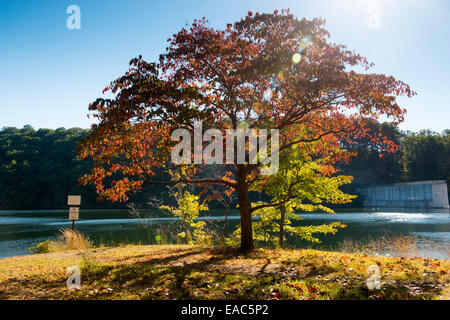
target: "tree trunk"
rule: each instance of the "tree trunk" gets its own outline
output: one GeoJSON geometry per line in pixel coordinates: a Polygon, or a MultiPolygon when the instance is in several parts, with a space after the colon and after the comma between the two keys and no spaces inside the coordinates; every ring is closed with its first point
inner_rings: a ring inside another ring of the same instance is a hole
{"type": "Polygon", "coordinates": [[[284,205],[281,205],[280,210],[281,215],[280,218],[280,229],[279,240],[279,244],[280,248],[283,248],[284,244],[284,229],[285,215],[286,209],[284,205]]]}
{"type": "Polygon", "coordinates": [[[227,227],[228,227],[228,219],[229,211],[229,207],[226,207],[225,210],[225,218],[223,232],[223,243],[225,243],[227,227]]]}
{"type": "Polygon", "coordinates": [[[249,252],[254,248],[253,244],[253,240],[252,219],[250,210],[251,206],[248,195],[248,186],[245,180],[245,176],[242,171],[239,167],[238,172],[238,184],[239,184],[237,192],[238,194],[238,200],[241,219],[241,243],[240,250],[243,252],[249,252]]]}
{"type": "MultiPolygon", "coordinates": [[[[253,238],[252,221],[251,216],[250,207],[245,205],[245,199],[242,203],[240,199],[239,201],[241,220],[241,243],[240,250],[244,252],[250,252],[253,248],[253,238]]],[[[247,199],[248,201],[248,194],[246,194],[247,199]]]]}

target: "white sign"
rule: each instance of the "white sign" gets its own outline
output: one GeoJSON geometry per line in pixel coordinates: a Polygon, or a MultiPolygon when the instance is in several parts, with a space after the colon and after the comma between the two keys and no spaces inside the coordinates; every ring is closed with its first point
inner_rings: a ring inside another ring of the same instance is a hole
{"type": "Polygon", "coordinates": [[[81,196],[77,195],[69,195],[68,198],[68,205],[71,206],[80,206],[81,202],[81,196]]]}
{"type": "Polygon", "coordinates": [[[69,210],[69,220],[79,220],[79,207],[70,207],[69,210]]]}

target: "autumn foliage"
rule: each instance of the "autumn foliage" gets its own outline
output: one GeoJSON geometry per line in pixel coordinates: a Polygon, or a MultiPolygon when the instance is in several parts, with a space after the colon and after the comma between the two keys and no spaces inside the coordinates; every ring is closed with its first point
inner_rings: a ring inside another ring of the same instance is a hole
{"type": "Polygon", "coordinates": [[[394,151],[395,145],[376,132],[371,132],[367,124],[383,116],[397,124],[403,121],[405,111],[395,102],[398,95],[414,96],[408,85],[388,75],[369,73],[372,64],[363,57],[342,45],[330,43],[328,31],[324,27],[324,21],[319,19],[308,20],[296,18],[286,10],[270,14],[250,13],[241,20],[222,29],[213,29],[204,18],[181,30],[168,39],[168,49],[157,62],[150,63],[139,57],[131,60],[129,71],[105,88],[115,96],[111,99],[99,98],[88,107],[99,123],[93,125],[91,133],[79,146],[80,156],[95,159],[96,165],[92,172],[82,177],[81,182],[95,184],[100,197],[114,201],[126,201],[128,193],[138,191],[146,184],[167,184],[188,183],[198,185],[221,185],[236,192],[241,216],[241,249],[250,250],[253,246],[252,223],[251,216],[253,209],[248,193],[254,184],[264,178],[259,175],[259,169],[263,164],[247,164],[224,165],[223,176],[205,176],[204,165],[184,166],[182,176],[173,181],[166,172],[175,166],[170,160],[170,153],[175,142],[171,142],[171,131],[180,128],[193,129],[193,120],[203,121],[203,129],[216,128],[220,130],[236,129],[243,120],[253,129],[278,129],[280,133],[280,155],[296,146],[302,148],[314,143],[314,157],[327,157],[320,172],[325,175],[334,173],[334,163],[348,159],[353,155],[341,149],[342,141],[351,142],[367,136],[379,151],[394,151]]]}

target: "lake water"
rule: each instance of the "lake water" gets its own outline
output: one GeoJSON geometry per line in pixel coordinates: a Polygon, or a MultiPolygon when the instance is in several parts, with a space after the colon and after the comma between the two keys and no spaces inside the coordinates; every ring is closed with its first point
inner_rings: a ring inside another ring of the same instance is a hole
{"type": "MultiPolygon", "coordinates": [[[[320,236],[322,243],[317,245],[296,239],[287,239],[290,247],[310,247],[326,249],[336,249],[345,241],[362,241],[388,235],[406,235],[414,238],[422,256],[433,258],[448,258],[450,243],[450,215],[448,210],[384,210],[357,210],[341,212],[334,214],[315,213],[299,214],[303,219],[300,223],[304,225],[317,225],[336,221],[346,224],[346,228],[342,229],[335,235],[320,236]]],[[[139,219],[127,210],[80,210],[80,219],[75,225],[77,229],[90,237],[97,244],[139,243],[146,244],[156,244],[155,234],[167,232],[173,234],[177,224],[174,219],[155,211],[146,211],[142,213],[147,219],[139,219]]],[[[71,222],[67,220],[68,210],[56,210],[54,211],[0,211],[0,258],[28,254],[27,249],[39,242],[55,237],[60,228],[71,228],[71,222]]],[[[224,210],[211,210],[208,216],[201,218],[208,221],[208,225],[219,230],[223,229],[224,210]]],[[[237,210],[230,212],[228,233],[240,222],[237,210]]]]}

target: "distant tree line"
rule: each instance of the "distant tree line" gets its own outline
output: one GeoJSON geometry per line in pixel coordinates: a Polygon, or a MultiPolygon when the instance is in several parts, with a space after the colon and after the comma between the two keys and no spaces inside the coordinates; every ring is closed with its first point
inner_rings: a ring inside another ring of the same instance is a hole
{"type": "Polygon", "coordinates": [[[7,209],[53,209],[66,207],[67,194],[82,194],[85,200],[95,203],[95,196],[90,189],[83,190],[78,186],[77,177],[90,168],[91,163],[77,159],[74,149],[79,139],[86,134],[87,130],[76,128],[68,129],[60,128],[55,130],[47,129],[34,130],[31,126],[26,126],[21,129],[10,127],[0,130],[0,208],[7,209]]]}
{"type": "MultiPolygon", "coordinates": [[[[79,140],[88,134],[89,130],[77,128],[40,129],[36,130],[29,126],[21,128],[7,127],[0,130],[0,209],[59,209],[66,208],[67,194],[82,194],[84,208],[125,208],[126,204],[112,203],[108,201],[98,202],[94,187],[80,187],[77,179],[91,169],[94,164],[88,160],[80,160],[74,152],[79,140]]],[[[446,130],[441,133],[425,130],[418,132],[404,132],[388,124],[377,124],[383,133],[399,146],[398,152],[382,154],[367,141],[362,140],[343,146],[359,154],[351,163],[339,165],[343,174],[354,176],[354,182],[347,187],[347,192],[355,192],[358,186],[427,180],[446,180],[450,185],[450,130],[446,130]]],[[[129,200],[144,207],[151,196],[167,198],[165,186],[152,186],[129,200]]],[[[353,205],[358,207],[359,203],[357,199],[353,205]]]]}
{"type": "MultiPolygon", "coordinates": [[[[357,188],[361,186],[430,180],[446,180],[448,185],[450,185],[450,130],[444,130],[441,134],[430,130],[421,130],[420,132],[402,131],[396,127],[385,123],[376,123],[376,125],[381,132],[398,145],[398,151],[391,153],[381,153],[376,148],[372,148],[369,142],[362,139],[351,145],[344,146],[357,152],[358,156],[351,161],[351,163],[341,165],[340,167],[343,172],[354,177],[354,182],[350,185],[345,187],[347,192],[353,192],[357,193],[357,188]]],[[[358,199],[351,205],[356,206],[360,206],[360,199],[358,199]]]]}

